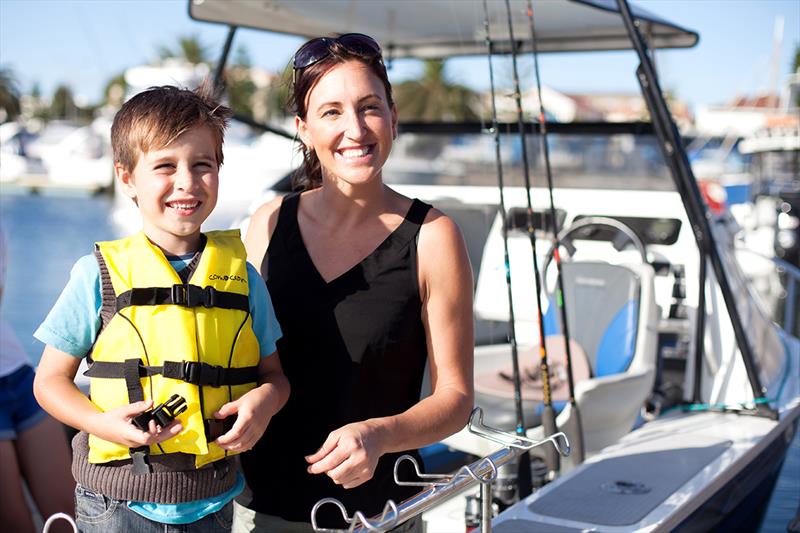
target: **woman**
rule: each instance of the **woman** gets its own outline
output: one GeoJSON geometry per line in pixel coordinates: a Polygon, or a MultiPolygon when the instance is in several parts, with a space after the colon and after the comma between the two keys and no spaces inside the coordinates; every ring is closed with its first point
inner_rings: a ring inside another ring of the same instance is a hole
{"type": "MultiPolygon", "coordinates": [[[[397,115],[378,43],[363,34],[346,34],[336,38],[317,38],[303,45],[294,56],[294,81],[291,99],[304,160],[299,192],[262,206],[252,218],[245,241],[250,262],[261,266],[285,337],[278,343],[282,363],[294,391],[282,412],[278,414],[257,446],[242,457],[242,464],[253,498],[240,500],[233,530],[308,531],[312,505],[326,496],[342,500],[350,514],[360,510],[368,516],[380,513],[388,498],[400,502],[419,489],[395,486],[392,469],[398,455],[438,441],[464,427],[473,404],[472,375],[473,361],[472,276],[462,235],[453,221],[427,204],[401,196],[383,183],[381,173],[397,133],[397,115]],[[426,361],[430,370],[432,394],[420,401],[420,392],[426,361]]],[[[343,526],[337,508],[324,505],[318,519],[319,526],[343,526]]],[[[417,519],[403,530],[421,526],[417,519]]]]}

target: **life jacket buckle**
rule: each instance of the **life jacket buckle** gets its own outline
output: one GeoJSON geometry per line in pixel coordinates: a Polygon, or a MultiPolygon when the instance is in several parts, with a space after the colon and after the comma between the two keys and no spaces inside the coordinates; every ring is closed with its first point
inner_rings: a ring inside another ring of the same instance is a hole
{"type": "Polygon", "coordinates": [[[219,366],[215,366],[204,363],[193,361],[183,361],[183,381],[200,386],[221,387],[225,382],[225,375],[226,371],[225,367],[219,366]]]}
{"type": "Polygon", "coordinates": [[[174,284],[171,289],[172,303],[176,305],[180,305],[188,307],[193,307],[202,306],[208,308],[215,307],[217,299],[217,290],[212,286],[201,287],[191,284],[174,284]]]}
{"type": "Polygon", "coordinates": [[[216,388],[220,387],[223,383],[223,378],[224,368],[221,366],[206,365],[201,366],[201,379],[204,383],[216,388]]]}
{"type": "Polygon", "coordinates": [[[142,431],[148,431],[150,420],[154,420],[159,425],[163,428],[167,426],[180,414],[187,410],[186,400],[181,396],[177,394],[173,394],[167,401],[134,417],[131,422],[142,431]]]}
{"type": "Polygon", "coordinates": [[[182,380],[188,383],[199,385],[202,371],[200,363],[195,361],[183,361],[183,375],[182,380]]]}
{"type": "Polygon", "coordinates": [[[174,284],[171,291],[172,303],[176,305],[181,305],[188,306],[188,284],[174,284]]]}

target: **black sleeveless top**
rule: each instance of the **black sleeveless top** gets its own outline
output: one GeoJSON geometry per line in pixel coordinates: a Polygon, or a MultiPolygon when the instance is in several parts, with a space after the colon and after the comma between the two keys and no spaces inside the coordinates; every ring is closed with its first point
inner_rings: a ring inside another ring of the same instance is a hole
{"type": "MultiPolygon", "coordinates": [[[[312,505],[324,497],[338,498],[351,514],[359,510],[370,516],[380,513],[388,498],[398,503],[421,490],[415,487],[398,487],[393,480],[393,465],[400,453],[381,456],[373,478],[357,488],[344,490],[324,474],[308,474],[304,457],[317,451],[330,432],[352,422],[398,414],[418,403],[427,356],[416,263],[416,237],[430,206],[415,199],[402,223],[372,253],[344,274],[326,283],[313,264],[302,239],[297,220],[299,193],[284,198],[262,268],[283,335],[277,344],[282,366],[292,388],[287,405],[272,419],[266,431],[253,450],[242,455],[242,465],[253,500],[240,499],[243,504],[258,512],[280,516],[288,520],[309,522],[312,505]]],[[[328,504],[319,511],[318,524],[323,527],[344,526],[338,509],[328,504]]],[[[401,479],[415,479],[407,469],[401,479]]]]}

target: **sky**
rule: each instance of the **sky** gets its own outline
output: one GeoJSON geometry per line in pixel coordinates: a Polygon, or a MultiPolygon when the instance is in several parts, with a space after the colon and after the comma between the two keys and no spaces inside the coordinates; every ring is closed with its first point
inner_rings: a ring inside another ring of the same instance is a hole
{"type": "MultiPolygon", "coordinates": [[[[153,62],[161,46],[175,48],[179,37],[195,35],[208,46],[213,58],[221,52],[227,27],[190,20],[187,0],[0,0],[0,66],[12,69],[24,93],[37,83],[43,95],[49,96],[59,84],[69,85],[81,103],[94,103],[100,100],[107,81],[127,68],[153,62]]],[[[784,30],[778,61],[780,80],[788,74],[795,48],[800,44],[800,0],[633,0],[636,4],[679,25],[700,33],[700,42],[694,48],[659,52],[656,57],[662,86],[693,107],[726,103],[739,94],[755,94],[769,89],[773,49],[773,35],[776,17],[783,16],[784,30]]],[[[639,92],[633,73],[637,63],[632,52],[612,52],[599,54],[550,54],[540,57],[542,84],[564,92],[639,92]]],[[[247,48],[253,64],[274,71],[281,70],[302,40],[296,38],[240,28],[233,45],[247,48]]],[[[479,89],[487,89],[488,81],[485,58],[450,61],[446,72],[451,79],[479,89]]],[[[419,62],[397,60],[390,73],[393,82],[412,77],[419,72],[419,62]]],[[[532,68],[521,61],[521,73],[532,72],[532,68]]]]}

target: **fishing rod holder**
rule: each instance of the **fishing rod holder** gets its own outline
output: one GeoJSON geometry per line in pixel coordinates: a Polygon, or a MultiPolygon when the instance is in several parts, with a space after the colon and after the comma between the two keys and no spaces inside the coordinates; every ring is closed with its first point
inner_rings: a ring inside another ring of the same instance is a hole
{"type": "Polygon", "coordinates": [[[448,475],[423,474],[415,458],[409,455],[400,456],[394,464],[394,481],[399,486],[414,486],[423,487],[422,491],[398,504],[391,500],[387,501],[381,514],[370,518],[366,517],[361,511],[356,511],[351,517],[342,503],[334,498],[325,498],[316,502],[311,511],[311,525],[317,533],[348,533],[361,532],[384,533],[476,485],[480,485],[483,504],[482,521],[482,533],[489,533],[491,529],[491,507],[493,484],[497,477],[499,468],[531,449],[548,443],[552,444],[561,455],[570,455],[569,441],[562,431],[541,440],[534,440],[523,436],[505,432],[483,424],[483,411],[476,407],[469,418],[468,430],[474,434],[501,445],[500,449],[448,475]],[[319,527],[317,523],[317,513],[326,503],[338,507],[345,522],[350,526],[346,529],[331,529],[319,527]],[[399,474],[399,466],[407,461],[412,463],[418,481],[401,480],[399,474]]]}
{"type": "Polygon", "coordinates": [[[338,500],[334,498],[324,498],[316,503],[313,507],[311,513],[311,523],[315,532],[322,533],[330,533],[353,532],[361,524],[364,530],[379,533],[389,531],[399,524],[399,513],[397,504],[392,500],[388,500],[380,516],[370,520],[360,511],[356,511],[353,517],[349,517],[343,504],[338,500]],[[320,528],[317,524],[316,516],[319,508],[326,504],[332,504],[338,507],[345,522],[351,525],[347,530],[337,529],[320,528]]]}
{"type": "Polygon", "coordinates": [[[470,432],[493,442],[525,452],[548,442],[552,443],[558,453],[564,456],[568,456],[572,450],[567,436],[562,432],[556,433],[542,440],[534,440],[518,434],[506,432],[488,426],[483,423],[483,414],[481,408],[475,408],[471,415],[468,428],[470,432]]]}

